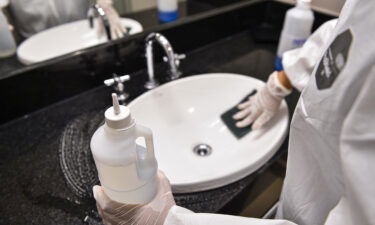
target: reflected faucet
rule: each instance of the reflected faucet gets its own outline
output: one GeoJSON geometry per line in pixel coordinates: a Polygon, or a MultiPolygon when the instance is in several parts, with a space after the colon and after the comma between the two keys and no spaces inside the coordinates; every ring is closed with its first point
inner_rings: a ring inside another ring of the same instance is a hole
{"type": "Polygon", "coordinates": [[[94,4],[89,8],[87,17],[88,15],[89,24],[90,28],[94,28],[94,18],[97,16],[99,16],[103,24],[107,38],[108,40],[112,40],[111,32],[110,27],[109,21],[107,16],[103,8],[101,8],[98,4],[94,4]]]}
{"type": "Polygon", "coordinates": [[[178,78],[183,74],[179,69],[180,60],[186,58],[186,54],[175,54],[171,45],[169,41],[164,36],[159,33],[152,33],[147,36],[146,41],[146,50],[147,66],[149,81],[145,84],[145,88],[149,89],[153,89],[159,85],[154,76],[154,72],[153,49],[153,45],[154,41],[158,42],[162,47],[166,53],[166,57],[163,58],[165,62],[168,62],[170,67],[170,75],[171,81],[178,78]]]}

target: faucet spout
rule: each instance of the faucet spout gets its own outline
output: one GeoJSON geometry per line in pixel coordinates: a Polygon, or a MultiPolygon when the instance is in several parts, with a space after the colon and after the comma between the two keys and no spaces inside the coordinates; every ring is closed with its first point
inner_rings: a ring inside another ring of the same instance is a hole
{"type": "Polygon", "coordinates": [[[112,40],[112,38],[109,20],[103,8],[101,7],[97,4],[93,4],[93,6],[89,8],[88,15],[89,24],[90,28],[93,28],[94,26],[94,20],[95,16],[99,16],[103,24],[106,35],[108,40],[112,40]]]}
{"type": "Polygon", "coordinates": [[[171,79],[173,80],[179,78],[182,74],[179,68],[180,59],[186,58],[185,57],[185,55],[181,55],[175,54],[171,44],[170,43],[165,36],[164,36],[159,33],[152,33],[147,36],[146,41],[146,48],[147,68],[149,77],[149,81],[147,82],[145,86],[148,89],[152,89],[159,85],[158,84],[155,80],[154,73],[153,49],[153,45],[155,41],[162,46],[163,49],[167,57],[166,60],[169,63],[171,79]]]}

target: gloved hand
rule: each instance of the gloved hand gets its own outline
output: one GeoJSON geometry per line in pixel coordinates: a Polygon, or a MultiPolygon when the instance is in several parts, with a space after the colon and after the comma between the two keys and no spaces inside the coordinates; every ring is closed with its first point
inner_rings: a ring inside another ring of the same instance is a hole
{"type": "MultiPolygon", "coordinates": [[[[113,40],[124,37],[124,36],[127,32],[126,28],[121,24],[121,21],[119,16],[117,12],[113,7],[113,3],[112,0],[98,0],[97,3],[104,11],[107,17],[109,22],[111,35],[112,39],[113,40]]],[[[97,32],[99,36],[103,35],[104,31],[104,27],[103,22],[99,19],[99,24],[97,32]]]]}
{"type": "Polygon", "coordinates": [[[279,74],[275,71],[270,75],[265,87],[264,87],[255,95],[250,97],[249,100],[237,106],[241,111],[235,114],[233,117],[236,120],[242,120],[236,123],[236,127],[245,127],[253,123],[252,129],[259,129],[271,119],[277,112],[280,106],[281,102],[283,98],[291,93],[292,89],[288,89],[281,84],[279,80],[277,74],[279,74]]]}
{"type": "Polygon", "coordinates": [[[146,204],[125,204],[114,201],[109,198],[104,192],[102,186],[94,186],[93,188],[94,198],[96,199],[98,212],[102,218],[104,224],[109,225],[125,224],[144,225],[162,225],[166,218],[170,209],[175,203],[171,190],[170,184],[168,180],[163,173],[159,171],[158,176],[159,183],[158,187],[158,191],[154,199],[150,203],[146,204]]]}

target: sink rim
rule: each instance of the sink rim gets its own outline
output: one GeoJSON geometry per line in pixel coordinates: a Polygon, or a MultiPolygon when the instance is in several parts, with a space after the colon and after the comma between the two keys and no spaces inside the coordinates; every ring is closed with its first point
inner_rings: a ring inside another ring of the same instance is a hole
{"type": "MultiPolygon", "coordinates": [[[[253,163],[250,159],[248,165],[234,172],[229,172],[219,178],[215,177],[207,180],[194,182],[183,182],[179,183],[175,182],[171,179],[172,189],[174,193],[183,193],[196,192],[210,190],[221,187],[240,180],[255,172],[271,159],[280,148],[286,137],[288,132],[289,118],[288,108],[284,99],[282,103],[282,118],[281,122],[275,122],[278,123],[282,123],[282,131],[278,140],[268,147],[268,149],[272,149],[267,152],[260,157],[258,157],[256,163],[253,163]]],[[[143,94],[130,102],[128,106],[131,108],[143,101],[146,98],[156,92],[161,92],[171,86],[174,86],[179,83],[187,81],[196,80],[210,76],[222,77],[229,78],[229,76],[247,80],[249,82],[251,79],[253,83],[257,83],[258,88],[264,85],[264,82],[248,76],[229,73],[209,73],[205,74],[200,74],[179,79],[162,85],[157,88],[143,94]]],[[[246,148],[246,145],[242,145],[242,148],[246,148]]],[[[136,115],[132,113],[137,120],[136,115]]],[[[255,133],[259,131],[251,131],[255,133]]],[[[247,139],[245,137],[240,140],[247,139]]]]}

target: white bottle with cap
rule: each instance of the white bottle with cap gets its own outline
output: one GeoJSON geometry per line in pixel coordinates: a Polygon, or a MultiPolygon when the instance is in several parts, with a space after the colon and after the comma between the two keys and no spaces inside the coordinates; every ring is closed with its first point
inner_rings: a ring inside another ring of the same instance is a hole
{"type": "Polygon", "coordinates": [[[159,17],[159,20],[162,22],[171,22],[177,20],[178,16],[178,0],[157,0],[157,5],[159,17]]]}
{"type": "Polygon", "coordinates": [[[119,104],[116,94],[112,94],[113,106],[105,111],[105,122],[93,135],[90,145],[93,156],[98,172],[100,182],[103,187],[106,194],[113,200],[124,203],[131,204],[143,204],[151,201],[156,194],[157,190],[157,164],[154,153],[153,138],[151,130],[138,124],[132,119],[129,108],[119,104]],[[137,137],[145,137],[146,149],[136,144],[137,137]]]}
{"type": "Polygon", "coordinates": [[[291,9],[288,10],[285,17],[282,31],[281,36],[279,42],[277,53],[276,68],[278,70],[282,70],[282,57],[283,53],[289,50],[297,48],[302,46],[310,35],[311,35],[311,31],[314,20],[314,16],[310,5],[312,0],[297,0],[297,5],[291,9]]]}

